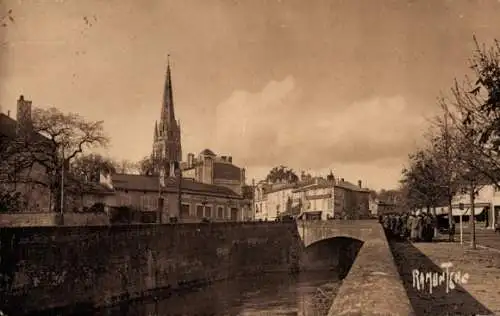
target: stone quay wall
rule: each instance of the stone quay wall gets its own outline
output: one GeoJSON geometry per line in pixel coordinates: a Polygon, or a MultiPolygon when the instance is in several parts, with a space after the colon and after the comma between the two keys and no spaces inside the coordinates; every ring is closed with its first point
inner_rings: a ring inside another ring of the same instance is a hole
{"type": "Polygon", "coordinates": [[[377,225],[373,229],[371,238],[365,240],[354,262],[342,284],[330,309],[328,315],[333,316],[352,316],[356,315],[377,316],[414,316],[415,313],[412,306],[395,263],[390,247],[381,225],[377,225]]]}
{"type": "MultiPolygon", "coordinates": [[[[221,223],[201,224],[168,224],[162,225],[148,224],[124,226],[0,228],[1,241],[0,252],[0,310],[9,314],[22,315],[30,312],[71,306],[77,310],[94,307],[110,305],[123,300],[138,298],[152,294],[159,289],[168,291],[201,285],[238,276],[267,272],[298,270],[300,252],[302,247],[295,223],[221,223]]],[[[61,309],[69,313],[72,309],[61,309]]]]}
{"type": "MultiPolygon", "coordinates": [[[[56,226],[60,225],[60,215],[53,212],[47,212],[45,213],[0,213],[0,227],[28,227],[51,226],[56,226]]],[[[106,225],[110,225],[109,215],[102,213],[93,213],[89,212],[85,213],[71,213],[69,212],[64,214],[64,219],[63,226],[83,226],[106,225]]]]}

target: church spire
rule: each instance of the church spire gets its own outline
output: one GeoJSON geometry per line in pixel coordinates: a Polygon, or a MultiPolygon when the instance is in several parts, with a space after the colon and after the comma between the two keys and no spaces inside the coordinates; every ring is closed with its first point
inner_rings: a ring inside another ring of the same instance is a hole
{"type": "Polygon", "coordinates": [[[167,66],[165,82],[164,87],[162,107],[162,120],[161,124],[162,128],[168,127],[172,128],[174,124],[176,124],[173,99],[173,93],[171,76],[170,59],[170,55],[167,55],[167,66]]]}

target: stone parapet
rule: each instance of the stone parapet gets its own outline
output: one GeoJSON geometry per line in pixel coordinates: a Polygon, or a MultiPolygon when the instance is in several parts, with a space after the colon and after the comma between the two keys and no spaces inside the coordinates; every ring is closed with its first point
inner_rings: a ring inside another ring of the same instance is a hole
{"type": "Polygon", "coordinates": [[[343,281],[342,285],[338,292],[333,304],[329,311],[329,316],[350,316],[356,315],[373,316],[377,315],[392,316],[414,316],[415,314],[396,267],[393,256],[381,227],[378,227],[381,231],[379,235],[384,237],[365,241],[347,276],[343,281]]]}

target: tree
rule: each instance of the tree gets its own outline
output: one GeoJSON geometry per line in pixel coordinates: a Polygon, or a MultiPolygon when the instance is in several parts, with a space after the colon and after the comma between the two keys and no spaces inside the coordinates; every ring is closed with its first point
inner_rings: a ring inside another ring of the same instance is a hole
{"type": "Polygon", "coordinates": [[[35,108],[32,117],[32,130],[35,135],[39,134],[46,137],[42,140],[38,137],[33,137],[25,138],[24,143],[29,152],[32,163],[37,163],[44,166],[49,176],[49,186],[55,201],[54,205],[57,212],[61,212],[61,190],[63,173],[63,169],[68,169],[72,161],[86,150],[106,146],[109,140],[104,131],[103,125],[103,121],[88,121],[78,114],[72,113],[63,113],[58,109],[53,107],[48,109],[35,108]]]}
{"type": "Polygon", "coordinates": [[[267,180],[274,184],[277,183],[281,182],[288,183],[297,183],[299,179],[298,177],[293,170],[285,166],[281,165],[271,169],[269,173],[266,178],[266,180],[267,180]]]}
{"type": "Polygon", "coordinates": [[[476,77],[472,80],[468,78],[462,83],[456,81],[451,89],[451,97],[441,101],[443,107],[445,107],[451,122],[470,153],[469,155],[481,160],[481,171],[476,166],[475,169],[500,189],[500,64],[500,46],[498,41],[488,49],[484,46],[480,47],[474,36],[476,48],[471,59],[471,67],[476,77]]]}
{"type": "Polygon", "coordinates": [[[128,160],[123,159],[121,160],[114,160],[113,163],[115,170],[116,173],[124,173],[122,174],[132,173],[136,172],[138,168],[137,163],[134,163],[128,160]]]}
{"type": "Polygon", "coordinates": [[[100,172],[112,173],[116,173],[117,166],[116,166],[114,161],[111,159],[98,154],[83,154],[75,158],[71,164],[71,174],[80,179],[85,181],[89,181],[95,177],[99,175],[100,172]]]}
{"type": "MultiPolygon", "coordinates": [[[[460,160],[456,165],[466,172],[456,176],[463,190],[470,192],[470,201],[472,210],[477,192],[487,181],[500,189],[500,58],[500,46],[498,41],[491,47],[480,46],[474,36],[475,47],[470,66],[475,76],[472,80],[467,77],[463,83],[455,82],[451,89],[451,97],[441,99],[441,105],[445,113],[445,124],[449,118],[455,134],[453,146],[457,148],[455,155],[460,160]]],[[[473,229],[472,244],[475,248],[475,230],[473,229]]]]}
{"type": "Polygon", "coordinates": [[[137,168],[139,172],[139,174],[144,175],[153,175],[154,168],[154,164],[152,158],[148,156],[145,156],[144,158],[140,160],[137,164],[137,168]]]}
{"type": "Polygon", "coordinates": [[[420,208],[424,207],[428,210],[433,209],[440,204],[443,199],[445,188],[442,183],[442,168],[433,158],[429,153],[423,150],[419,150],[415,153],[409,155],[410,166],[402,170],[403,178],[401,182],[406,188],[406,198],[409,205],[413,208],[420,208]]]}

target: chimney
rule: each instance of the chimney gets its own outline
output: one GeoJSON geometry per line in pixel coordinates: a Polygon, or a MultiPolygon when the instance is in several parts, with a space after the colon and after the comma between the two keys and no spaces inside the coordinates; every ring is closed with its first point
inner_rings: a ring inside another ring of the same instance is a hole
{"type": "Polygon", "coordinates": [[[360,180],[358,180],[358,184],[359,188],[362,188],[362,181],[360,180]]]}
{"type": "Polygon", "coordinates": [[[22,94],[17,102],[17,110],[16,117],[18,128],[18,132],[23,131],[30,130],[32,126],[31,111],[32,113],[32,102],[30,101],[25,100],[23,95],[22,94]]]}
{"type": "Polygon", "coordinates": [[[241,184],[245,184],[246,182],[246,172],[245,168],[242,168],[240,172],[240,178],[241,184]]]}
{"type": "Polygon", "coordinates": [[[341,177],[340,182],[344,182],[344,178],[342,178],[341,177]]]}
{"type": "Polygon", "coordinates": [[[228,156],[227,159],[228,162],[231,163],[232,163],[232,156],[228,156]]]}
{"type": "Polygon", "coordinates": [[[194,154],[192,153],[188,153],[187,158],[187,162],[188,168],[192,168],[193,166],[194,158],[194,154]]]}
{"type": "Polygon", "coordinates": [[[10,117],[10,110],[7,111],[7,116],[10,117]]]}

